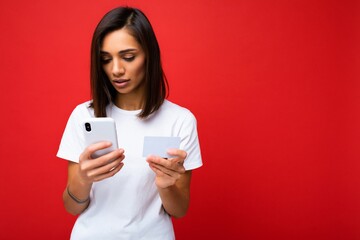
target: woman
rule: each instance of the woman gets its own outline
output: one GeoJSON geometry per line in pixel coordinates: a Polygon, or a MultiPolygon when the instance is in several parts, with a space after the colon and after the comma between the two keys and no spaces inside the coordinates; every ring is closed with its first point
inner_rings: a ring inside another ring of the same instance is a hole
{"type": "Polygon", "coordinates": [[[175,239],[170,217],[181,217],[185,215],[189,205],[191,170],[200,167],[202,163],[196,127],[196,120],[191,112],[165,99],[167,92],[167,83],[161,66],[159,46],[152,28],[147,18],[140,10],[127,7],[119,7],[107,13],[99,23],[94,32],[91,49],[91,81],[92,101],[82,103],[75,108],[70,117],[63,135],[57,156],[69,161],[67,186],[63,194],[63,200],[66,211],[79,216],[70,235],[74,239],[175,239]],[[85,147],[81,127],[82,120],[89,117],[110,117],[115,119],[120,149],[94,159],[91,156],[95,151],[109,147],[112,143],[102,142],[85,147]],[[169,149],[168,154],[173,157],[166,159],[156,156],[142,157],[144,136],[175,136],[181,138],[180,149],[169,149]]]}

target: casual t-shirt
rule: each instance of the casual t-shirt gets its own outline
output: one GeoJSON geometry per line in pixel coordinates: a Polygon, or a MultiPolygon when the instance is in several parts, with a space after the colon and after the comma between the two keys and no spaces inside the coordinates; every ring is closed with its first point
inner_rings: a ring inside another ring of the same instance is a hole
{"type": "MultiPolygon", "coordinates": [[[[155,184],[155,175],[142,155],[144,136],[175,136],[181,139],[180,149],[187,151],[187,156],[184,163],[185,170],[191,170],[202,166],[202,162],[195,118],[191,111],[165,100],[160,109],[144,120],[137,117],[140,111],[125,111],[111,104],[107,107],[107,116],[113,118],[116,123],[119,147],[125,150],[124,166],[115,176],[93,184],[90,196],[91,200],[89,206],[78,218],[75,224],[70,239],[80,240],[117,239],[162,239],[166,240],[174,239],[174,233],[170,216],[164,211],[160,197],[155,184]]],[[[72,113],[66,126],[60,145],[57,156],[70,161],[78,162],[80,154],[85,150],[85,146],[82,128],[82,124],[85,118],[94,117],[93,109],[89,107],[90,102],[86,102],[77,106],[72,113]]]]}

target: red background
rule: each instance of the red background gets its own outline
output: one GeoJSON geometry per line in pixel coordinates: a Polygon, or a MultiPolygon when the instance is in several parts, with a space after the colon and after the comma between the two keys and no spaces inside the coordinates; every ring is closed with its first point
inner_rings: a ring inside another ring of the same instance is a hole
{"type": "Polygon", "coordinates": [[[114,7],[124,4],[140,7],[150,18],[161,46],[164,65],[171,87],[170,100],[189,108],[197,116],[204,166],[193,173],[191,206],[187,217],[174,221],[178,239],[360,239],[360,156],[359,152],[360,120],[360,32],[360,1],[308,0],[283,0],[165,1],[65,0],[60,2],[43,0],[25,1],[0,1],[1,38],[0,43],[1,89],[0,100],[1,104],[0,145],[1,158],[0,239],[68,239],[75,218],[66,213],[62,206],[61,195],[66,183],[66,162],[54,157],[69,114],[76,105],[89,99],[89,51],[92,32],[102,15],[114,7]]]}

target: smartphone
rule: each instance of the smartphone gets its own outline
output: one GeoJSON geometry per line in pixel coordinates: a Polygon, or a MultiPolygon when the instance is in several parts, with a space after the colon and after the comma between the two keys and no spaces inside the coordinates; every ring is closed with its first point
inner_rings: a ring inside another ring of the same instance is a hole
{"type": "Polygon", "coordinates": [[[99,150],[92,154],[92,158],[97,158],[103,155],[113,151],[118,148],[118,144],[116,126],[115,122],[112,118],[106,117],[99,118],[89,118],[84,120],[82,126],[83,131],[85,139],[86,146],[88,146],[95,143],[104,141],[108,141],[112,143],[110,147],[103,149],[99,150]]]}

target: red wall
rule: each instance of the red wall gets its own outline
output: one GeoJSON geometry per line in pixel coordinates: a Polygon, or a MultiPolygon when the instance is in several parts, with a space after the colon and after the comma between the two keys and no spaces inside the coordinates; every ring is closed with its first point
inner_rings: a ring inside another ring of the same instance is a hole
{"type": "Polygon", "coordinates": [[[360,48],[360,1],[310,0],[301,1],[275,0],[173,1],[118,1],[72,0],[56,1],[37,0],[33,1],[0,1],[1,36],[0,41],[1,90],[0,99],[1,104],[0,147],[2,165],[0,199],[0,239],[68,239],[75,218],[66,213],[62,206],[61,195],[66,183],[66,162],[54,157],[69,114],[76,104],[89,99],[89,48],[92,31],[102,15],[110,9],[124,3],[139,7],[145,11],[152,22],[162,49],[164,65],[171,87],[170,99],[192,110],[197,116],[204,166],[193,174],[191,207],[186,218],[174,221],[178,239],[360,239],[360,126],[360,48]]]}

